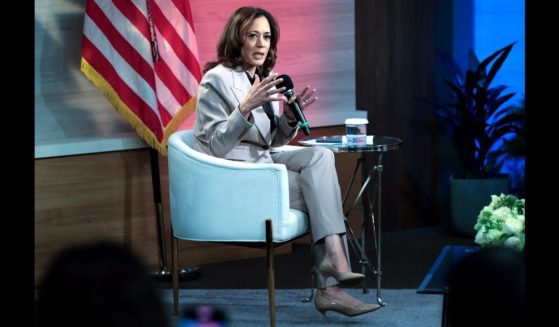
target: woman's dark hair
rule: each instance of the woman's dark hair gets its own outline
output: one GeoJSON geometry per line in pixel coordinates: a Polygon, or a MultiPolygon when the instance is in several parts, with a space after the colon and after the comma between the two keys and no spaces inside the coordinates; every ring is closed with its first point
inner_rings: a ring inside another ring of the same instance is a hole
{"type": "Polygon", "coordinates": [[[262,17],[266,17],[271,29],[271,34],[270,47],[265,62],[261,67],[257,67],[257,72],[260,76],[264,77],[268,76],[275,64],[277,59],[277,45],[279,38],[279,27],[274,17],[267,11],[263,9],[255,7],[241,7],[234,12],[229,18],[220,37],[217,48],[217,60],[209,62],[205,65],[203,72],[206,72],[219,64],[223,64],[225,67],[234,68],[243,64],[243,60],[241,56],[241,49],[244,43],[245,36],[250,24],[257,18],[262,17]]]}

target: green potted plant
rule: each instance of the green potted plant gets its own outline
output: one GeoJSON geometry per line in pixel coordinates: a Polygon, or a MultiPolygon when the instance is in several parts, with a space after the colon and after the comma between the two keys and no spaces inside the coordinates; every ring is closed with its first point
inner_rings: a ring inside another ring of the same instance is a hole
{"type": "Polygon", "coordinates": [[[499,173],[508,154],[507,146],[518,145],[518,141],[524,138],[524,107],[503,105],[516,94],[505,92],[507,87],[503,85],[491,86],[492,82],[516,42],[514,42],[495,52],[480,62],[474,52],[469,50],[469,68],[463,73],[456,62],[450,55],[440,52],[438,53],[448,68],[452,79],[445,81],[451,93],[449,101],[444,103],[430,101],[430,109],[446,126],[456,148],[461,169],[450,178],[450,228],[452,232],[466,236],[475,236],[474,226],[479,212],[492,194],[509,193],[509,176],[499,173]]]}

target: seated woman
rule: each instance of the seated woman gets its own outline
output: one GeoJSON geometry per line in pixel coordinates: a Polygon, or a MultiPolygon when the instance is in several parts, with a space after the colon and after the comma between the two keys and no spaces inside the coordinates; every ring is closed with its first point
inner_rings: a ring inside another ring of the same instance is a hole
{"type": "Polygon", "coordinates": [[[283,80],[272,70],[276,62],[279,28],[274,17],[263,9],[252,7],[243,7],[236,10],[229,18],[218,43],[217,60],[206,64],[198,93],[197,115],[194,127],[195,142],[194,148],[201,152],[221,158],[251,162],[280,163],[287,167],[290,191],[290,204],[292,208],[309,212],[312,238],[315,245],[315,273],[319,291],[315,298],[315,307],[326,317],[326,311],[331,310],[350,316],[354,316],[370,312],[378,308],[379,304],[366,304],[354,298],[340,288],[339,284],[357,283],[363,279],[364,275],[351,272],[349,261],[340,189],[332,151],[319,147],[314,147],[272,154],[270,148],[284,145],[294,138],[298,130],[297,120],[288,105],[280,114],[279,102],[288,103],[297,101],[302,110],[316,101],[315,91],[308,86],[288,100],[283,94],[285,87],[275,88],[283,80]]]}

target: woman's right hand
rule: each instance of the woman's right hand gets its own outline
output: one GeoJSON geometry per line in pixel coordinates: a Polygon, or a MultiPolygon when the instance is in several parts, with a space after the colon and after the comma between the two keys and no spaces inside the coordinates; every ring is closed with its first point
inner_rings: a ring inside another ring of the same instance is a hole
{"type": "Polygon", "coordinates": [[[285,91],[285,87],[277,89],[273,88],[284,80],[280,78],[275,79],[278,75],[277,73],[273,73],[261,81],[260,80],[258,75],[255,75],[255,80],[246,97],[241,102],[239,106],[242,115],[246,118],[248,118],[252,110],[258,108],[268,102],[273,101],[288,101],[282,93],[285,91]],[[280,96],[275,95],[280,92],[280,96]]]}

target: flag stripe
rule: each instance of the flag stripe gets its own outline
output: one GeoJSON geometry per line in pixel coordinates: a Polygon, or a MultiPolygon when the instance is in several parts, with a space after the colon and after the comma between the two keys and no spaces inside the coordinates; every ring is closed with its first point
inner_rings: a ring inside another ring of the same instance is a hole
{"type": "MultiPolygon", "coordinates": [[[[188,22],[190,30],[187,32],[192,33],[191,34],[193,38],[188,38],[188,40],[195,40],[194,27],[190,4],[189,1],[177,0],[172,0],[175,6],[180,12],[184,18],[188,22]]],[[[195,44],[194,46],[197,48],[195,44]]],[[[197,50],[196,53],[197,55],[197,50]]]]}
{"type": "MultiPolygon", "coordinates": [[[[86,25],[84,25],[84,34],[100,53],[108,62],[109,67],[94,67],[102,73],[104,69],[110,68],[115,70],[119,76],[127,85],[130,88],[147,103],[151,111],[155,112],[157,115],[157,106],[156,97],[153,88],[140,77],[136,72],[114,49],[103,33],[97,28],[97,25],[86,16],[85,19],[86,25]]],[[[87,58],[91,63],[91,58],[87,58]]],[[[114,87],[118,93],[118,88],[114,87]]]]}
{"type": "Polygon", "coordinates": [[[82,41],[85,46],[87,46],[87,51],[82,52],[83,56],[95,70],[97,70],[112,87],[125,105],[135,114],[140,117],[145,124],[152,130],[157,137],[162,137],[163,133],[159,121],[159,117],[151,110],[150,106],[129,87],[125,81],[121,79],[118,73],[107,59],[98,51],[94,45],[90,43],[88,39],[85,36],[82,41]]]}
{"type": "MultiPolygon", "coordinates": [[[[167,111],[164,110],[160,112],[161,116],[161,120],[162,120],[164,125],[168,125],[171,120],[172,120],[173,116],[167,111]]],[[[163,105],[163,104],[158,102],[162,107],[163,105]]],[[[177,108],[176,106],[175,108],[177,108]]],[[[179,106],[178,108],[180,108],[179,106]]]]}
{"type": "MultiPolygon", "coordinates": [[[[169,67],[171,71],[175,74],[175,76],[190,95],[195,94],[197,91],[198,85],[199,83],[197,79],[178,57],[176,53],[166,39],[159,37],[160,43],[162,46],[159,48],[162,49],[160,53],[163,59],[169,67]]],[[[158,30],[158,37],[160,34],[158,30]]]]}
{"type": "Polygon", "coordinates": [[[166,154],[166,141],[169,135],[193,114],[196,102],[195,96],[201,77],[201,73],[190,5],[188,0],[87,0],[84,22],[82,49],[82,71],[105,95],[121,114],[126,119],[131,123],[143,139],[162,154],[166,154]],[[158,57],[153,52],[158,51],[158,57]],[[148,16],[148,3],[150,10],[148,16]]]}
{"type": "MultiPolygon", "coordinates": [[[[125,21],[121,24],[129,23],[133,23],[136,29],[143,35],[146,40],[151,40],[148,19],[144,12],[139,8],[140,4],[131,2],[128,0],[113,0],[114,6],[126,17],[127,21],[125,21]]],[[[142,0],[142,1],[145,6],[145,0],[142,0]]]]}
{"type": "Polygon", "coordinates": [[[128,24],[128,30],[124,24],[126,20],[120,13],[110,2],[102,1],[100,7],[93,3],[87,15],[94,21],[96,26],[101,30],[106,39],[111,45],[130,66],[133,69],[149,84],[152,89],[155,89],[155,82],[153,76],[151,62],[151,51],[149,45],[149,41],[132,25],[128,24]],[[118,31],[127,31],[126,40],[118,31]]]}
{"type": "Polygon", "coordinates": [[[162,83],[168,88],[170,92],[175,98],[177,102],[182,104],[186,103],[191,96],[184,87],[164,60],[160,60],[160,61],[156,63],[155,70],[157,77],[161,79],[162,83]]]}
{"type": "MultiPolygon", "coordinates": [[[[179,30],[173,28],[175,36],[183,42],[176,44],[183,44],[189,51],[182,54],[191,56],[194,61],[198,63],[198,52],[196,38],[193,30],[191,27],[193,22],[185,19],[186,13],[186,7],[180,3],[174,2],[170,2],[167,0],[154,0],[159,4],[166,4],[158,6],[161,14],[170,25],[173,26],[180,25],[186,27],[179,30]]],[[[193,72],[196,77],[199,72],[193,72]]],[[[196,65],[191,68],[199,67],[196,65]]]]}
{"type": "Polygon", "coordinates": [[[173,48],[179,58],[183,63],[193,74],[198,82],[201,80],[201,76],[198,62],[196,58],[182,40],[176,31],[160,10],[158,6],[152,6],[152,14],[155,20],[155,25],[161,34],[173,48]]]}
{"type": "MultiPolygon", "coordinates": [[[[165,126],[172,117],[168,114],[163,115],[164,112],[174,113],[180,109],[182,105],[178,101],[177,99],[156,74],[155,79],[155,90],[157,90],[158,106],[161,120],[165,126]]],[[[136,23],[135,25],[138,29],[145,37],[144,41],[148,42],[151,37],[150,35],[148,18],[146,17],[147,13],[145,7],[139,8],[138,6],[145,5],[145,0],[140,3],[135,4],[125,0],[116,0],[115,5],[122,12],[128,13],[126,17],[128,20],[135,21],[142,21],[143,24],[136,23]]],[[[190,98],[190,94],[185,94],[182,98],[184,104],[190,98]]],[[[194,90],[197,90],[198,85],[195,80],[194,82],[190,82],[190,84],[194,83],[194,90]]],[[[148,44],[149,57],[151,55],[151,49],[148,44]]],[[[180,90],[175,92],[180,94],[180,90]]]]}
{"type": "MultiPolygon", "coordinates": [[[[196,39],[193,27],[193,22],[192,17],[190,14],[190,6],[188,2],[184,1],[173,1],[173,6],[168,6],[166,10],[166,8],[160,6],[162,13],[173,26],[179,25],[183,25],[186,27],[181,30],[177,30],[177,33],[184,43],[190,50],[196,61],[199,61],[198,55],[198,51],[196,39]],[[173,10],[168,9],[172,8],[173,10]]],[[[158,0],[159,3],[162,0],[158,0]]]]}
{"type": "MultiPolygon", "coordinates": [[[[176,113],[182,106],[182,104],[178,102],[167,86],[161,81],[161,80],[156,73],[155,79],[156,81],[158,103],[160,110],[160,114],[165,112],[172,115],[176,113]]],[[[166,123],[163,119],[163,123],[166,124],[166,123]]]]}
{"type": "MultiPolygon", "coordinates": [[[[165,110],[173,114],[181,108],[181,104],[185,104],[188,100],[197,90],[198,84],[198,80],[191,74],[189,70],[176,55],[172,47],[163,37],[156,27],[156,31],[159,47],[159,54],[164,64],[158,62],[155,64],[156,78],[159,78],[156,89],[158,97],[163,105],[161,112],[165,110]],[[158,65],[164,65],[160,69],[158,65]],[[165,67],[166,66],[172,65],[172,67],[165,67]]],[[[143,14],[147,15],[147,10],[143,11],[137,9],[143,14]]],[[[198,63],[195,68],[199,69],[198,63]]]]}

